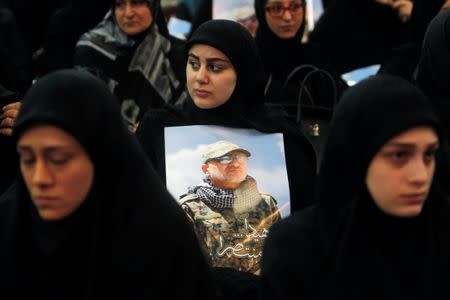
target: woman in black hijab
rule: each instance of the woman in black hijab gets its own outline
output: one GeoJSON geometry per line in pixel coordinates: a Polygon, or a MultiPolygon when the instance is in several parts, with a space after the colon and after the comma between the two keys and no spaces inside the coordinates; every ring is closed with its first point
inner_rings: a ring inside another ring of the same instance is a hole
{"type": "Polygon", "coordinates": [[[301,65],[310,64],[320,68],[325,66],[325,60],[321,57],[320,50],[317,44],[307,43],[303,45],[302,40],[306,26],[306,0],[298,0],[288,1],[289,5],[283,8],[279,8],[280,4],[283,7],[283,2],[267,0],[255,0],[254,4],[256,16],[259,24],[255,38],[262,58],[265,73],[268,76],[265,94],[268,102],[286,102],[282,94],[282,87],[284,82],[290,73],[297,67],[301,65]]]}
{"type": "Polygon", "coordinates": [[[450,274],[449,245],[450,199],[446,187],[448,183],[448,164],[444,156],[445,144],[438,121],[424,94],[404,79],[388,76],[377,76],[362,82],[346,92],[336,108],[319,176],[317,205],[274,225],[266,243],[263,254],[262,277],[263,299],[293,299],[291,294],[300,299],[436,299],[442,295],[442,299],[448,298],[447,279],[450,274]],[[384,118],[381,124],[378,119],[381,114],[384,118]]]}
{"type": "MultiPolygon", "coordinates": [[[[308,206],[313,197],[316,162],[314,150],[309,142],[301,133],[296,125],[277,113],[273,113],[265,108],[263,91],[264,81],[261,70],[262,68],[255,42],[249,33],[239,23],[223,20],[212,20],[201,25],[193,34],[186,47],[187,53],[195,44],[205,44],[220,50],[230,61],[237,75],[237,83],[230,96],[219,105],[204,107],[193,101],[192,83],[188,83],[188,89],[191,96],[186,101],[182,107],[166,107],[160,110],[150,111],[145,115],[136,133],[148,156],[158,172],[165,182],[165,168],[164,131],[164,127],[191,125],[217,125],[226,127],[255,129],[264,133],[283,133],[284,139],[286,161],[289,183],[292,211],[308,206]]],[[[190,62],[186,68],[192,68],[190,62]]]]}
{"type": "MultiPolygon", "coordinates": [[[[291,210],[295,211],[307,206],[313,198],[316,162],[313,148],[296,126],[280,116],[272,116],[264,107],[262,68],[256,45],[250,33],[237,22],[225,20],[213,20],[204,23],[194,32],[186,47],[186,55],[190,55],[186,69],[188,90],[190,95],[183,107],[177,108],[168,107],[147,113],[140,124],[136,134],[148,156],[165,182],[166,173],[164,128],[175,126],[200,125],[216,125],[239,129],[254,129],[262,133],[283,133],[284,147],[291,202],[291,210]],[[213,78],[225,72],[227,73],[228,83],[220,82],[213,78]],[[200,49],[214,50],[215,54],[207,56],[201,53],[200,49]],[[212,93],[206,97],[206,90],[212,93]],[[189,73],[198,74],[190,77],[189,73]],[[233,73],[235,81],[231,81],[233,73]],[[211,80],[215,83],[208,84],[211,80]]],[[[229,268],[215,268],[214,273],[219,282],[223,293],[230,299],[248,299],[255,296],[256,281],[251,273],[234,271],[229,268]]]]}
{"type": "Polygon", "coordinates": [[[74,61],[74,65],[85,68],[106,81],[121,104],[121,111],[124,118],[131,124],[136,124],[149,107],[158,107],[166,103],[173,103],[183,99],[182,91],[184,84],[184,69],[176,67],[186,65],[182,55],[183,43],[169,35],[166,22],[161,8],[159,0],[114,0],[111,9],[97,26],[82,36],[77,44],[74,61]]]}
{"type": "Polygon", "coordinates": [[[71,70],[63,70],[51,74],[39,80],[26,95],[18,117],[14,133],[20,158],[21,174],[16,182],[0,199],[0,281],[3,285],[0,294],[1,299],[97,299],[102,298],[149,299],[162,294],[170,298],[196,299],[213,297],[208,267],[194,234],[181,209],[161,184],[137,142],[122,121],[117,104],[104,84],[90,74],[71,70]]]}
{"type": "Polygon", "coordinates": [[[433,19],[429,25],[425,35],[420,61],[417,70],[416,79],[418,84],[430,98],[444,125],[445,132],[448,137],[450,136],[450,120],[449,116],[450,110],[450,87],[449,83],[450,77],[450,63],[448,59],[450,52],[450,10],[447,10],[439,14],[433,19]]]}

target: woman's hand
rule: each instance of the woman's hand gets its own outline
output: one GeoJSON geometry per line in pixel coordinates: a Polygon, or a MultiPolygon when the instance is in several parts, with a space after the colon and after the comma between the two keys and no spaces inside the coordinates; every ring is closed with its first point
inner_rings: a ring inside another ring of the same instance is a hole
{"type": "Polygon", "coordinates": [[[442,6],[441,10],[444,10],[450,8],[450,0],[446,0],[444,4],[442,6]]]}
{"type": "Polygon", "coordinates": [[[7,136],[11,136],[13,131],[13,129],[21,104],[20,102],[15,102],[7,105],[3,107],[3,111],[1,115],[0,116],[0,134],[6,135],[7,136]]]}
{"type": "Polygon", "coordinates": [[[412,12],[413,6],[413,2],[410,0],[374,0],[378,3],[389,6],[397,11],[399,19],[403,22],[407,22],[410,18],[412,12]]]}

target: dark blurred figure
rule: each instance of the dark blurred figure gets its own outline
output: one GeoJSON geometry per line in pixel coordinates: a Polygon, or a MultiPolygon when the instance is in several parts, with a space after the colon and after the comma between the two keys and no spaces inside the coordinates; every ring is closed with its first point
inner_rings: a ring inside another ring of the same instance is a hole
{"type": "MultiPolygon", "coordinates": [[[[23,0],[0,0],[0,7],[8,10],[9,24],[17,23],[17,30],[20,32],[15,34],[16,39],[22,35],[24,45],[21,45],[21,52],[25,53],[24,58],[27,74],[24,76],[29,84],[31,78],[43,75],[53,70],[72,66],[72,61],[75,44],[81,34],[85,32],[99,22],[108,9],[109,1],[103,0],[90,1],[86,0],[45,0],[41,1],[23,0]],[[31,68],[30,61],[33,56],[34,62],[34,68],[31,68]]],[[[22,53],[15,53],[16,56],[22,55],[22,53]]],[[[3,39],[0,43],[4,44],[3,39]]]]}
{"type": "Polygon", "coordinates": [[[338,1],[328,1],[326,9],[316,25],[310,36],[310,40],[320,43],[323,50],[330,58],[330,62],[334,69],[340,74],[365,66],[382,63],[385,60],[390,57],[392,48],[404,44],[407,40],[408,25],[399,18],[398,12],[387,5],[384,5],[373,0],[340,0],[338,1]]]}
{"type": "MultiPolygon", "coordinates": [[[[3,134],[0,134],[0,196],[7,189],[12,182],[15,177],[18,170],[18,156],[16,151],[14,142],[11,137],[3,134]]],[[[17,93],[12,92],[0,85],[0,107],[4,107],[4,106],[13,102],[17,101],[17,93]]],[[[0,125],[0,132],[2,133],[5,128],[3,125],[0,125]]],[[[5,112],[1,110],[0,111],[1,116],[3,116],[5,112]]],[[[4,122],[3,121],[3,117],[0,117],[0,121],[4,122]]]]}
{"type": "Polygon", "coordinates": [[[410,30],[408,34],[408,39],[404,44],[393,50],[392,57],[382,65],[380,72],[401,76],[411,81],[416,67],[419,62],[423,41],[427,27],[431,20],[443,9],[448,5],[446,0],[415,0],[410,20],[410,30]]]}
{"type": "Polygon", "coordinates": [[[417,68],[416,81],[420,87],[429,97],[444,126],[445,133],[450,137],[450,87],[449,83],[450,79],[450,14],[450,10],[447,9],[445,12],[441,12],[431,21],[425,34],[424,41],[419,64],[417,68]]]}
{"type": "Polygon", "coordinates": [[[31,56],[26,50],[26,43],[23,35],[15,19],[14,15],[10,9],[0,7],[0,83],[7,89],[23,93],[31,83],[31,56]]]}

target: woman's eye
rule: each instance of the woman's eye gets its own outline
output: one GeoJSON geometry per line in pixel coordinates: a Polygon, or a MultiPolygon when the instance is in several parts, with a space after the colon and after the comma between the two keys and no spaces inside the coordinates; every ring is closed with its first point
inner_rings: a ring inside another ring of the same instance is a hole
{"type": "Polygon", "coordinates": [[[118,7],[123,7],[125,5],[124,1],[116,1],[115,4],[116,9],[118,7]]]}
{"type": "Polygon", "coordinates": [[[52,157],[48,158],[48,160],[51,164],[58,165],[62,165],[66,163],[68,162],[66,161],[68,161],[70,157],[65,156],[63,157],[52,157]]]}
{"type": "Polygon", "coordinates": [[[50,164],[57,165],[63,165],[67,163],[73,156],[73,154],[69,153],[49,153],[46,159],[50,164]]]}
{"type": "Polygon", "coordinates": [[[192,69],[197,70],[200,68],[200,64],[196,61],[192,60],[189,60],[188,62],[192,69]]]}
{"type": "Polygon", "coordinates": [[[301,8],[301,4],[299,3],[293,3],[290,5],[290,9],[292,12],[296,12],[301,8]]]}
{"type": "Polygon", "coordinates": [[[284,7],[280,4],[275,4],[271,6],[271,9],[273,13],[281,13],[281,12],[283,8],[284,7]]]}
{"type": "Polygon", "coordinates": [[[437,150],[438,149],[431,149],[427,150],[424,154],[424,159],[426,162],[430,162],[434,160],[436,156],[437,150]]]}
{"type": "Polygon", "coordinates": [[[394,151],[389,153],[388,152],[388,157],[396,163],[400,163],[406,160],[411,154],[410,152],[406,151],[394,151]]]}
{"type": "Polygon", "coordinates": [[[223,70],[223,67],[217,65],[211,64],[209,66],[208,64],[208,69],[213,72],[216,73],[217,73],[223,70]]]}
{"type": "Polygon", "coordinates": [[[20,157],[20,164],[23,165],[29,166],[30,165],[34,163],[34,158],[32,157],[20,157]]]}

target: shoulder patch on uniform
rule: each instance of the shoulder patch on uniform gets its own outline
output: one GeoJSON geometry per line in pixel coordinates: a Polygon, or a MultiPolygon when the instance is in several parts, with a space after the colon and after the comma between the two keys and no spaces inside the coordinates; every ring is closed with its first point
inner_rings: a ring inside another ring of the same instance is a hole
{"type": "Polygon", "coordinates": [[[193,216],[194,221],[202,221],[214,219],[218,218],[222,218],[221,214],[214,211],[209,207],[195,194],[189,194],[181,197],[179,202],[182,207],[187,208],[193,213],[194,217],[193,216]]]}
{"type": "Polygon", "coordinates": [[[216,212],[212,211],[209,212],[205,214],[196,214],[194,218],[195,221],[212,220],[210,219],[222,218],[222,215],[216,212]]]}
{"type": "Polygon", "coordinates": [[[199,200],[199,198],[197,194],[186,194],[181,196],[179,201],[178,201],[180,205],[188,201],[197,200],[199,200]]]}
{"type": "Polygon", "coordinates": [[[260,192],[261,195],[264,199],[269,205],[272,204],[271,201],[276,205],[278,204],[276,200],[271,195],[267,193],[264,193],[260,192]]]}

